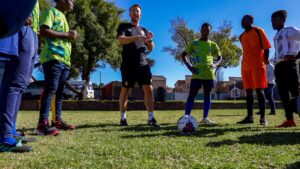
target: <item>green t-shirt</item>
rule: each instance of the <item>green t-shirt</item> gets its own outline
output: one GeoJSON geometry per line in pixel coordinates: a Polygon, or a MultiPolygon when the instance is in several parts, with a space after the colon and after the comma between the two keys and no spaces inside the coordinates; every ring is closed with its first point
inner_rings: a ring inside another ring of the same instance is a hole
{"type": "Polygon", "coordinates": [[[39,9],[40,11],[39,6],[39,2],[37,1],[33,10],[32,14],[33,20],[32,27],[35,32],[38,33],[39,29],[39,9]]]}
{"type": "MultiPolygon", "coordinates": [[[[42,49],[40,57],[41,63],[44,63],[53,60],[57,60],[69,66],[71,66],[71,61],[70,63],[71,55],[71,44],[70,40],[66,39],[52,38],[46,38],[45,37],[46,41],[44,48],[42,49]]],[[[52,6],[50,9],[45,10],[42,16],[40,23],[41,26],[44,25],[48,26],[50,29],[59,32],[68,32],[69,30],[69,26],[66,19],[64,14],[52,6]]]]}
{"type": "Polygon", "coordinates": [[[210,67],[213,63],[213,58],[219,56],[221,56],[221,53],[217,44],[209,40],[207,41],[198,40],[194,40],[187,46],[185,50],[187,54],[188,54],[193,65],[196,70],[196,74],[193,73],[192,78],[194,79],[198,79],[213,80],[214,78],[214,68],[210,67]]]}

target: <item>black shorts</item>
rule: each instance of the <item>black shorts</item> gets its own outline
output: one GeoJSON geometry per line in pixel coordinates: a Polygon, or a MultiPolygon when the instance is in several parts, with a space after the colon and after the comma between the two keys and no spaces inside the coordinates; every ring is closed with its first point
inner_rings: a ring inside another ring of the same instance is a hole
{"type": "Polygon", "coordinates": [[[144,66],[140,67],[134,70],[126,69],[121,69],[122,82],[122,86],[126,88],[130,88],[134,87],[135,83],[137,82],[140,86],[145,85],[151,85],[152,81],[152,75],[149,64],[144,66]]]}

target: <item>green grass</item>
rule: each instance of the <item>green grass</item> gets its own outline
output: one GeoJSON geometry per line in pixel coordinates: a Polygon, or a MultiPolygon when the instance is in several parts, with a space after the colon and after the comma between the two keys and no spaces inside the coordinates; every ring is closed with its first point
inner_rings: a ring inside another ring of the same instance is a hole
{"type": "MultiPolygon", "coordinates": [[[[119,112],[98,111],[94,112],[90,111],[64,112],[64,116],[65,120],[78,126],[78,130],[63,132],[57,137],[49,136],[45,137],[32,135],[38,118],[38,112],[34,112],[22,111],[19,116],[18,127],[26,127],[28,136],[37,138],[39,142],[28,144],[35,148],[33,152],[24,154],[6,153],[0,153],[0,169],[11,168],[51,168],[55,169],[64,168],[118,168],[122,169],[127,168],[201,168],[238,168],[242,169],[249,168],[300,168],[300,132],[299,127],[283,129],[278,129],[274,127],[284,120],[283,111],[279,110],[277,116],[266,116],[271,126],[263,127],[258,124],[259,117],[255,115],[255,124],[251,125],[235,125],[236,122],[244,117],[246,110],[211,110],[210,118],[218,123],[218,125],[212,126],[208,126],[200,125],[197,132],[194,135],[186,136],[178,134],[176,127],[176,123],[178,119],[183,113],[183,111],[156,111],[156,118],[163,124],[160,130],[154,129],[146,125],[147,113],[143,111],[128,111],[127,116],[130,127],[118,127],[119,117],[119,112]]],[[[200,109],[193,112],[198,121],[201,116],[200,109]]],[[[297,116],[297,124],[300,124],[297,116]]]]}

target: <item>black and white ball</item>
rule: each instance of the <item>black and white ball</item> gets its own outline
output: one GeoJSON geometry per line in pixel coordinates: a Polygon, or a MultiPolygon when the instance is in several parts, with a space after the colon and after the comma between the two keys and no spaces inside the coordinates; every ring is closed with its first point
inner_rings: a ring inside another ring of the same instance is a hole
{"type": "Polygon", "coordinates": [[[191,116],[182,116],[178,121],[177,125],[178,127],[179,132],[182,134],[192,134],[196,131],[198,127],[198,123],[195,117],[191,116]]]}

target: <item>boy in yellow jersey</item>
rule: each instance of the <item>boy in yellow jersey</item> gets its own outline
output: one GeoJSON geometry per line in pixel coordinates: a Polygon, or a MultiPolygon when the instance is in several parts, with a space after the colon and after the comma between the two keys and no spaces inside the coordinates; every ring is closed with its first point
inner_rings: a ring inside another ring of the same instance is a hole
{"type": "Polygon", "coordinates": [[[44,72],[45,82],[44,91],[41,98],[40,116],[36,132],[37,134],[42,135],[57,135],[60,133],[59,129],[68,130],[75,129],[75,126],[67,124],[61,117],[61,112],[63,96],[63,91],[69,72],[71,64],[71,41],[77,40],[77,32],[74,30],[70,30],[64,13],[73,9],[74,4],[74,0],[55,0],[56,6],[46,10],[45,11],[42,16],[40,24],[40,34],[45,37],[46,42],[44,47],[41,52],[40,58],[43,68],[44,72]],[[52,98],[55,93],[56,97],[55,102],[56,118],[52,123],[51,128],[48,121],[49,112],[51,105],[52,98]]]}

